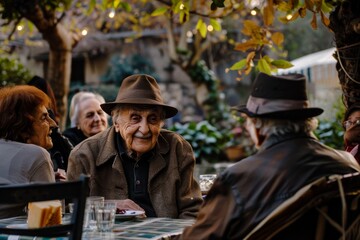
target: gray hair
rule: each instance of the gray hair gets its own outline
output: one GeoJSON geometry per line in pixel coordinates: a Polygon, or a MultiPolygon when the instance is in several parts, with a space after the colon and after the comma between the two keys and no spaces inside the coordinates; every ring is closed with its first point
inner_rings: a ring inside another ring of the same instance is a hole
{"type": "Polygon", "coordinates": [[[256,128],[260,129],[260,134],[264,136],[274,135],[278,136],[285,135],[289,133],[299,133],[304,132],[302,133],[312,134],[313,131],[317,128],[318,124],[318,120],[315,118],[310,118],[303,120],[289,121],[291,120],[269,119],[256,118],[254,122],[256,128]]]}
{"type": "Polygon", "coordinates": [[[98,100],[100,104],[105,103],[105,99],[99,94],[98,93],[88,92],[83,91],[75,94],[72,99],[70,105],[69,113],[69,117],[71,121],[71,127],[75,127],[78,125],[79,115],[79,106],[81,102],[83,102],[88,99],[94,98],[98,100]]]}

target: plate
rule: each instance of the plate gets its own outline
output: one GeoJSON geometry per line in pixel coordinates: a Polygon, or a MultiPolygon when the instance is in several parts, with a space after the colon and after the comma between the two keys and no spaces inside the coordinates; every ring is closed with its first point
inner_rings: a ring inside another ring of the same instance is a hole
{"type": "Polygon", "coordinates": [[[126,210],[126,212],[122,214],[115,214],[115,218],[118,219],[135,218],[133,217],[139,216],[144,214],[144,211],[130,210],[126,210]]]}
{"type": "Polygon", "coordinates": [[[10,228],[23,229],[27,229],[28,227],[27,223],[23,223],[21,224],[11,224],[6,226],[6,228],[10,228]]]}

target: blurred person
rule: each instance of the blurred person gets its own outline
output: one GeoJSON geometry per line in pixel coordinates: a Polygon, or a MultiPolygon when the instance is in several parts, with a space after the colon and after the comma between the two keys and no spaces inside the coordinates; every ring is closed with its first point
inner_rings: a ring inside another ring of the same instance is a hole
{"type": "Polygon", "coordinates": [[[194,153],[190,144],[177,133],[163,129],[165,119],[175,116],[178,111],[174,107],[164,104],[159,86],[154,78],[148,75],[139,74],[130,76],[124,79],[120,87],[115,101],[102,104],[101,108],[107,113],[112,116],[113,126],[103,132],[85,140],[76,146],[70,154],[69,160],[68,175],[69,180],[76,179],[83,173],[91,175],[89,186],[91,196],[103,196],[107,199],[119,199],[117,208],[145,211],[147,217],[195,218],[202,203],[202,195],[198,184],[193,176],[195,161],[194,153]]]}
{"type": "MultiPolygon", "coordinates": [[[[21,85],[22,86],[5,87],[0,89],[0,150],[1,154],[0,165],[0,178],[6,179],[10,183],[51,182],[55,182],[55,176],[53,170],[53,165],[49,153],[46,149],[52,148],[53,144],[50,136],[53,129],[57,127],[55,122],[50,116],[47,109],[50,105],[50,99],[45,93],[33,86],[21,85]]],[[[25,206],[0,206],[0,218],[2,218],[24,214],[23,210],[25,206]]]]}
{"type": "MultiPolygon", "coordinates": [[[[69,140],[63,135],[58,126],[52,130],[51,136],[53,143],[53,147],[49,150],[54,167],[54,171],[56,172],[57,179],[61,180],[65,180],[66,176],[62,173],[67,169],[68,158],[69,154],[73,147],[69,140]]],[[[34,76],[28,83],[28,85],[34,86],[41,90],[48,95],[51,101],[49,108],[49,115],[56,123],[58,125],[60,117],[57,110],[55,97],[52,89],[49,83],[45,79],[38,76],[34,76]]]]}
{"type": "Polygon", "coordinates": [[[103,131],[108,128],[108,117],[106,113],[101,109],[100,104],[105,102],[104,98],[100,95],[95,93],[89,92],[77,92],[73,97],[71,102],[69,111],[69,115],[71,122],[71,127],[65,130],[63,133],[70,141],[74,146],[81,142],[87,138],[96,134],[103,131]]]}
{"type": "MultiPolygon", "coordinates": [[[[239,161],[225,170],[215,181],[207,196],[194,225],[184,229],[182,234],[175,239],[243,239],[248,233],[281,204],[295,194],[298,190],[317,179],[335,174],[346,174],[360,171],[360,167],[351,154],[344,151],[338,151],[322,144],[319,140],[314,137],[313,130],[318,126],[315,117],[323,112],[322,108],[309,107],[306,91],[306,83],[305,76],[300,74],[292,74],[280,76],[271,76],[261,72],[256,79],[246,105],[233,108],[246,116],[246,128],[258,150],[255,154],[239,161]]],[[[318,219],[306,219],[301,226],[295,225],[291,232],[286,232],[282,239],[313,239],[311,229],[318,219]]]]}
{"type": "Polygon", "coordinates": [[[360,153],[359,149],[360,137],[360,104],[356,103],[355,104],[349,107],[345,113],[344,118],[343,126],[345,131],[344,134],[344,141],[345,149],[346,151],[351,153],[360,164],[360,153]]]}

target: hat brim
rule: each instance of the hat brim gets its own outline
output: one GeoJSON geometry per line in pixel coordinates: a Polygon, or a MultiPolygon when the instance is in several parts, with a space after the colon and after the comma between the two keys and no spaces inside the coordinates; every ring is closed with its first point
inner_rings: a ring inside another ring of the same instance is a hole
{"type": "Polygon", "coordinates": [[[231,109],[245,114],[250,117],[262,118],[283,119],[295,120],[298,119],[304,119],[314,117],[319,115],[323,113],[324,110],[320,108],[309,108],[297,109],[281,111],[277,111],[269,113],[261,114],[257,114],[250,111],[248,109],[245,105],[239,105],[241,106],[232,107],[231,109]]]}
{"type": "Polygon", "coordinates": [[[130,104],[137,105],[142,105],[159,106],[163,107],[163,108],[165,112],[165,119],[170,118],[174,116],[178,113],[178,109],[174,107],[164,104],[160,104],[156,101],[147,100],[149,101],[146,103],[144,103],[144,99],[140,99],[137,101],[133,99],[131,100],[133,101],[114,102],[104,103],[100,105],[103,110],[104,111],[109,115],[111,115],[112,110],[117,106],[120,105],[130,104]]]}

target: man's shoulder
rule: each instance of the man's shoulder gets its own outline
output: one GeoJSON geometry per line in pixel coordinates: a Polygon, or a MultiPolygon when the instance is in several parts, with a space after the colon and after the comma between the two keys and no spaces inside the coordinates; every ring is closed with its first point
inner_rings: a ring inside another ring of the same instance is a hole
{"type": "Polygon", "coordinates": [[[81,149],[90,149],[93,151],[103,147],[105,145],[110,143],[109,138],[114,139],[114,129],[111,127],[99,133],[87,138],[75,146],[73,151],[75,151],[81,149]]]}

